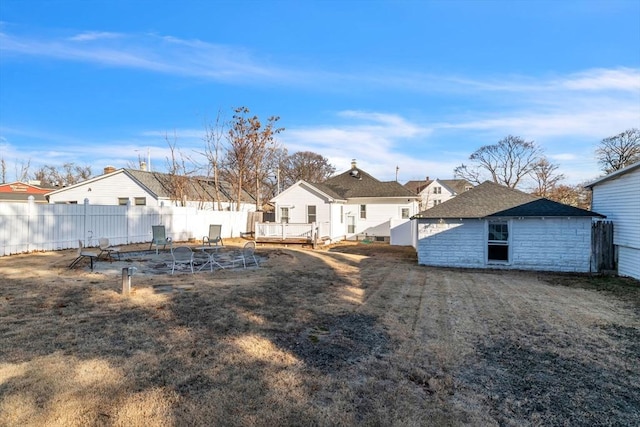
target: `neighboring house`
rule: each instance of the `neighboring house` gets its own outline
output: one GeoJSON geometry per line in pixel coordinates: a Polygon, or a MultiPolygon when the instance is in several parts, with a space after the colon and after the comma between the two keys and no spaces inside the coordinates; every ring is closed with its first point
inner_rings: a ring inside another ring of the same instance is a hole
{"type": "MultiPolygon", "coordinates": [[[[90,204],[99,205],[124,205],[128,204],[141,206],[180,205],[206,210],[218,210],[215,187],[212,179],[177,176],[162,173],[131,169],[115,169],[107,167],[104,174],[84,181],[80,183],[48,193],[47,197],[50,203],[63,203],[82,204],[86,198],[90,204]],[[179,185],[183,200],[178,201],[174,195],[179,185]]],[[[236,210],[235,198],[231,186],[226,183],[220,183],[219,190],[221,210],[236,210]]],[[[240,211],[255,211],[255,201],[252,196],[243,191],[243,199],[240,205],[240,211]]]]}
{"type": "Polygon", "coordinates": [[[627,167],[612,173],[585,186],[592,190],[592,209],[605,214],[608,220],[612,220],[614,229],[613,240],[617,258],[618,275],[627,276],[640,280],[640,161],[627,167]]]}
{"type": "Polygon", "coordinates": [[[17,182],[8,183],[4,184],[0,184],[0,202],[27,202],[30,196],[33,196],[35,203],[47,203],[46,194],[52,191],[53,188],[49,187],[41,187],[39,181],[30,181],[29,183],[17,182]]]}
{"type": "Polygon", "coordinates": [[[358,168],[354,160],[351,169],[322,183],[309,183],[301,180],[270,200],[275,204],[276,222],[287,223],[314,223],[323,224],[322,230],[327,234],[322,236],[333,240],[363,238],[369,238],[380,241],[388,241],[392,222],[406,221],[418,211],[417,195],[395,181],[381,182],[363,170],[358,168]]]}
{"type": "Polygon", "coordinates": [[[590,272],[591,244],[591,225],[594,217],[604,217],[599,214],[538,197],[488,181],[452,199],[416,215],[417,225],[417,244],[418,262],[423,265],[455,267],[519,269],[528,270],[590,272]]]}
{"type": "Polygon", "coordinates": [[[452,179],[450,180],[440,179],[430,180],[427,176],[427,180],[409,181],[403,186],[420,195],[420,201],[419,210],[425,210],[438,205],[460,194],[473,188],[473,184],[463,179],[452,179]]]}

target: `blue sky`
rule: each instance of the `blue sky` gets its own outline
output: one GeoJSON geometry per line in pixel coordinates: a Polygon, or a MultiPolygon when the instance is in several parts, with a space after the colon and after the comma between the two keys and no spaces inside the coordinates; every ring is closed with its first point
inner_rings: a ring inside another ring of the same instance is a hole
{"type": "Polygon", "coordinates": [[[245,106],[260,117],[281,116],[279,124],[287,129],[278,138],[291,152],[309,150],[326,156],[341,173],[355,157],[360,167],[382,180],[400,179],[452,178],[453,170],[481,145],[492,144],[510,134],[537,142],[572,184],[595,178],[600,172],[593,153],[599,140],[640,125],[640,1],[401,1],[142,1],[1,0],[0,5],[0,155],[8,164],[8,181],[12,180],[18,167],[30,161],[32,171],[44,164],[59,165],[68,162],[91,166],[95,175],[105,166],[127,167],[150,152],[152,170],[165,170],[168,148],[164,135],[177,136],[176,145],[187,156],[203,150],[204,127],[222,110],[229,118],[234,107],[245,106]]]}

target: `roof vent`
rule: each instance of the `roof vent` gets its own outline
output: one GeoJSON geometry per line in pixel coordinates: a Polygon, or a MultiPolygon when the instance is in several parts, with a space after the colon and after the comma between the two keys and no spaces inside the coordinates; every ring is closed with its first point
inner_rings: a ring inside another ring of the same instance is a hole
{"type": "Polygon", "coordinates": [[[352,169],[356,169],[356,159],[352,159],[351,163],[351,167],[352,169]]]}

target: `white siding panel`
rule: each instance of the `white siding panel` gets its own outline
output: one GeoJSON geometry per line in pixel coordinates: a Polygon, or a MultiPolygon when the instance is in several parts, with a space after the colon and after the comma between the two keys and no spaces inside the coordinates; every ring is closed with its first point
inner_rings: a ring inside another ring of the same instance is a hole
{"type": "Polygon", "coordinates": [[[593,190],[592,210],[596,212],[607,216],[607,220],[614,221],[614,243],[621,246],[640,249],[640,168],[614,179],[596,185],[593,190]]]}
{"type": "Polygon", "coordinates": [[[618,275],[630,277],[640,280],[640,249],[620,246],[618,248],[618,275]]]}
{"type": "Polygon", "coordinates": [[[57,194],[51,194],[50,199],[51,203],[74,202],[78,204],[83,204],[85,199],[89,199],[89,203],[93,205],[117,205],[119,198],[128,198],[133,205],[135,197],[146,197],[146,203],[150,206],[157,206],[158,202],[148,193],[123,173],[108,176],[108,179],[99,179],[85,184],[81,184],[76,187],[67,189],[57,194]]]}
{"type": "Polygon", "coordinates": [[[441,223],[436,220],[418,220],[418,263],[422,265],[461,267],[485,267],[485,230],[484,221],[478,220],[448,220],[441,223]]]}
{"type": "Polygon", "coordinates": [[[591,218],[553,218],[539,219],[511,220],[511,267],[517,269],[572,272],[590,272],[591,241],[591,218]]]}

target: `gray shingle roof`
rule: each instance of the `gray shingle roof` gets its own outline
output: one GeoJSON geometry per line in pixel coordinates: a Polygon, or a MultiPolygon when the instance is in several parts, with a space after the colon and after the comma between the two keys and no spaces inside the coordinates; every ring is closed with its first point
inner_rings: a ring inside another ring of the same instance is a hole
{"type": "MultiPolygon", "coordinates": [[[[172,198],[171,185],[172,176],[164,173],[144,171],[133,169],[124,169],[125,172],[145,187],[158,198],[172,198]]],[[[188,179],[185,182],[185,191],[186,195],[189,200],[215,200],[215,187],[213,179],[206,178],[184,177],[188,179]]],[[[229,183],[223,182],[219,182],[220,198],[222,202],[227,202],[235,200],[235,193],[229,183]]],[[[254,202],[253,197],[243,190],[242,197],[242,202],[254,202]]]]}
{"type": "Polygon", "coordinates": [[[380,181],[361,169],[357,168],[353,168],[343,173],[330,178],[324,182],[319,184],[313,184],[318,189],[333,197],[343,199],[369,197],[399,197],[416,198],[417,194],[395,181],[390,181],[384,182],[380,181]]]}
{"type": "Polygon", "coordinates": [[[602,215],[589,211],[542,198],[491,182],[487,181],[478,186],[432,208],[417,214],[415,218],[473,218],[496,217],[603,217],[602,215]]]}

